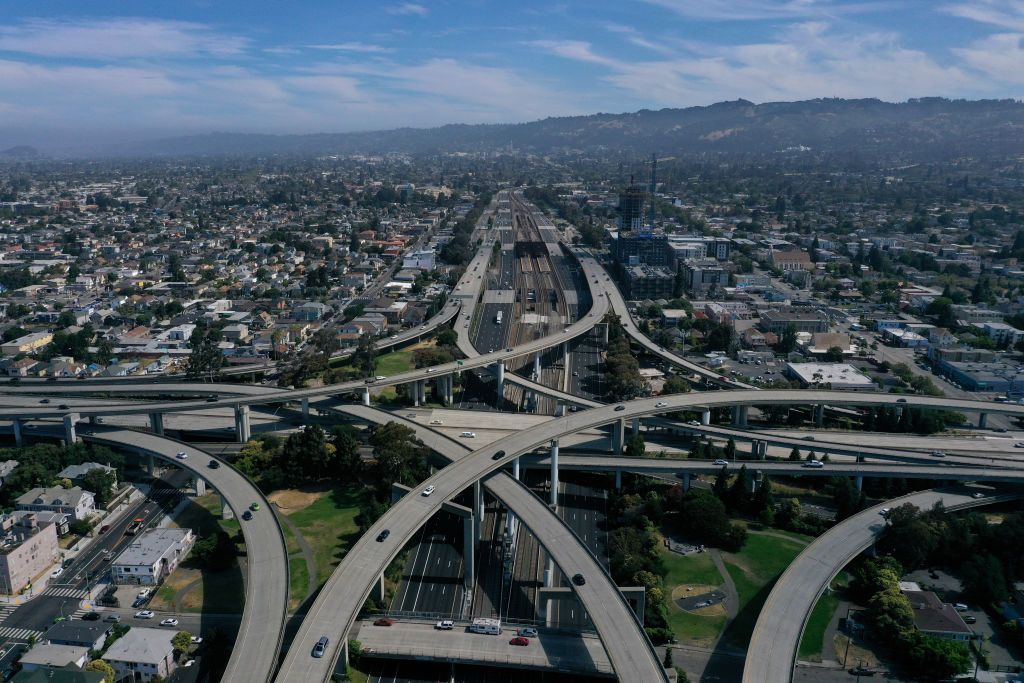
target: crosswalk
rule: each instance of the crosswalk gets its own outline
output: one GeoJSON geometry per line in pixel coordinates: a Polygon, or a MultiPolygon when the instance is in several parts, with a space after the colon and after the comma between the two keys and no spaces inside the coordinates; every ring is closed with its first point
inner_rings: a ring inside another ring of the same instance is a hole
{"type": "Polygon", "coordinates": [[[6,605],[0,605],[0,624],[12,613],[20,606],[16,605],[4,604],[6,605]]]}
{"type": "Polygon", "coordinates": [[[89,597],[89,592],[85,590],[66,587],[61,587],[57,586],[45,589],[42,594],[47,596],[85,599],[89,597]]]}
{"type": "Polygon", "coordinates": [[[42,631],[38,631],[30,629],[11,627],[0,627],[0,638],[27,641],[29,641],[33,636],[38,637],[42,635],[42,631]]]}

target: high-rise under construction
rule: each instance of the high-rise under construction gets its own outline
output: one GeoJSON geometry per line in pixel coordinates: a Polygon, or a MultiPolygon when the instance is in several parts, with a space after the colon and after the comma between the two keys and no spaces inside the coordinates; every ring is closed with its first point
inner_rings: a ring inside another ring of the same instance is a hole
{"type": "Polygon", "coordinates": [[[619,196],[619,229],[625,231],[642,231],[644,226],[644,206],[646,193],[642,186],[633,182],[633,178],[631,176],[630,183],[619,196]]]}

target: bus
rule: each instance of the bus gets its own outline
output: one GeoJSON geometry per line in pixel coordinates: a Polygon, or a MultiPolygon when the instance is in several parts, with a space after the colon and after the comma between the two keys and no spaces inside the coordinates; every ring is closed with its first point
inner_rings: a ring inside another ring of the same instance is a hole
{"type": "Polygon", "coordinates": [[[129,524],[125,531],[125,535],[134,535],[138,533],[141,529],[145,521],[141,518],[136,518],[129,524]]]}
{"type": "Polygon", "coordinates": [[[500,325],[502,324],[503,320],[503,311],[498,311],[495,317],[495,324],[500,325]]]}
{"type": "Polygon", "coordinates": [[[470,632],[492,635],[501,635],[501,620],[492,618],[474,618],[469,628],[470,632]]]}

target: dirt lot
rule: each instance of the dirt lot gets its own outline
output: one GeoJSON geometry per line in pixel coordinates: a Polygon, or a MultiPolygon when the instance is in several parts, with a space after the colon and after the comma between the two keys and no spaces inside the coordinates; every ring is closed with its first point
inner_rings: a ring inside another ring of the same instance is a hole
{"type": "Polygon", "coordinates": [[[330,487],[311,488],[306,490],[294,489],[284,489],[276,491],[268,495],[268,499],[273,503],[285,514],[291,514],[306,508],[314,503],[330,491],[330,487]]]}

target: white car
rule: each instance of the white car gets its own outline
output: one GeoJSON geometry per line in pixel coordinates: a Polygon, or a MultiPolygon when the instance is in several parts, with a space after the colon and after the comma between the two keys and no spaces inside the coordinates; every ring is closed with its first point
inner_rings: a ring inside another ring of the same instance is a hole
{"type": "Polygon", "coordinates": [[[200,644],[203,642],[203,638],[199,636],[191,636],[190,641],[193,644],[200,644]]]}
{"type": "Polygon", "coordinates": [[[59,567],[55,569],[50,573],[50,578],[56,578],[60,576],[63,572],[64,571],[63,567],[59,567]]]}
{"type": "Polygon", "coordinates": [[[161,621],[160,624],[161,626],[170,627],[177,627],[179,623],[178,619],[172,618],[168,618],[161,621]]]}
{"type": "Polygon", "coordinates": [[[422,492],[422,496],[427,497],[431,495],[434,491],[436,486],[432,485],[428,485],[422,492]]]}
{"type": "Polygon", "coordinates": [[[432,425],[442,425],[443,421],[439,419],[435,419],[430,421],[431,426],[432,425]]]}
{"type": "Polygon", "coordinates": [[[655,406],[656,408],[660,408],[667,407],[669,403],[665,402],[657,402],[655,406]]]}
{"type": "Polygon", "coordinates": [[[1016,442],[1014,445],[1015,448],[1024,448],[1024,442],[1016,442]]]}
{"type": "Polygon", "coordinates": [[[727,461],[723,459],[716,459],[713,463],[714,465],[719,466],[728,466],[728,461],[727,461]]]}
{"type": "Polygon", "coordinates": [[[183,451],[179,451],[176,455],[177,459],[184,460],[188,458],[188,457],[187,453],[183,451]]]}
{"type": "Polygon", "coordinates": [[[470,431],[463,431],[465,432],[461,432],[460,437],[463,438],[475,438],[475,433],[470,431]]]}
{"type": "Polygon", "coordinates": [[[135,613],[135,618],[140,619],[150,619],[154,618],[155,614],[152,610],[143,610],[135,613]]]}
{"type": "Polygon", "coordinates": [[[817,460],[810,460],[803,463],[801,467],[810,468],[824,468],[824,462],[817,460]]]}
{"type": "Polygon", "coordinates": [[[375,381],[381,381],[387,379],[387,377],[385,376],[376,376],[375,379],[375,381]]]}
{"type": "Polygon", "coordinates": [[[886,517],[888,516],[891,510],[891,508],[887,507],[880,509],[879,513],[881,516],[886,517]]]}
{"type": "Polygon", "coordinates": [[[149,596],[152,592],[150,588],[144,588],[137,593],[137,597],[142,598],[150,597],[149,596]]]}
{"type": "Polygon", "coordinates": [[[454,628],[454,624],[453,620],[443,620],[436,623],[435,626],[435,630],[451,630],[454,628]]]}

